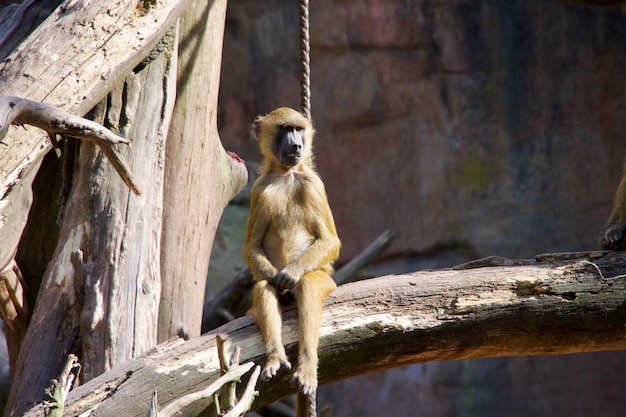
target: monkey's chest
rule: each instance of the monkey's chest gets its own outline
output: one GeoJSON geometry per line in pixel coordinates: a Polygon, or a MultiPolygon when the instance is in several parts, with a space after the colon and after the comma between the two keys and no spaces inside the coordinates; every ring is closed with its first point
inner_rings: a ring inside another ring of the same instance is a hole
{"type": "Polygon", "coordinates": [[[289,263],[297,259],[306,249],[310,247],[314,240],[313,236],[305,230],[297,229],[282,229],[274,231],[276,233],[268,233],[263,243],[263,248],[269,260],[277,269],[281,269],[289,263]]]}
{"type": "Polygon", "coordinates": [[[267,208],[268,222],[268,228],[263,241],[263,248],[270,261],[276,267],[280,269],[303,253],[315,241],[316,237],[313,233],[313,225],[316,221],[313,210],[305,204],[306,200],[295,190],[283,189],[281,194],[264,193],[263,206],[267,208]]]}

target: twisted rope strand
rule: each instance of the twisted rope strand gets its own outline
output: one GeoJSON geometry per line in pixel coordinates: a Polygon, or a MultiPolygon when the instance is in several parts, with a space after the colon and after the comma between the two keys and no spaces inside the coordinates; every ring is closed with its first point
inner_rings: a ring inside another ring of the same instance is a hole
{"type": "Polygon", "coordinates": [[[311,97],[310,62],[310,48],[309,25],[309,0],[300,0],[300,50],[301,84],[301,104],[302,112],[307,118],[311,119],[311,97]]]}
{"type": "MultiPolygon", "coordinates": [[[[309,13],[309,0],[300,0],[300,8],[299,12],[300,22],[300,58],[301,80],[301,111],[310,121],[311,117],[310,59],[309,13]]],[[[306,402],[308,417],[317,417],[316,402],[316,392],[304,397],[306,402]]]]}
{"type": "Polygon", "coordinates": [[[316,396],[317,391],[314,391],[314,392],[308,395],[308,417],[317,417],[316,396]]]}

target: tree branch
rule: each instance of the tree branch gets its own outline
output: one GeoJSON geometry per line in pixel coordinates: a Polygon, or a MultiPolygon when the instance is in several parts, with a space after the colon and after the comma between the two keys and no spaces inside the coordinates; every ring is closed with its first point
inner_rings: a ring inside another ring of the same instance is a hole
{"type": "Polygon", "coordinates": [[[6,134],[11,124],[28,124],[39,128],[47,132],[53,145],[57,144],[55,136],[60,133],[74,138],[88,140],[98,145],[124,182],[135,194],[140,195],[141,191],[135,183],[131,171],[122,155],[118,153],[112,145],[121,143],[129,144],[128,140],[117,135],[103,126],[93,121],[67,113],[50,104],[42,103],[18,97],[0,97],[0,142],[6,134]]]}
{"type": "MultiPolygon", "coordinates": [[[[212,396],[216,393],[226,384],[241,379],[244,374],[254,367],[254,363],[250,362],[247,362],[242,365],[237,365],[216,380],[210,385],[202,391],[191,393],[175,400],[170,403],[160,411],[159,416],[166,417],[171,417],[176,415],[182,415],[183,409],[188,406],[200,400],[205,400],[212,401],[212,396]]],[[[256,378],[261,369],[255,370],[256,378]]],[[[254,384],[252,384],[252,392],[254,389],[254,384]]],[[[252,393],[248,393],[249,397],[253,395],[252,393]]]]}
{"type": "Polygon", "coordinates": [[[50,401],[44,401],[44,405],[47,409],[46,417],[63,417],[64,404],[68,394],[79,371],[81,366],[76,355],[70,353],[58,379],[53,379],[51,382],[51,386],[45,391],[50,398],[50,401]]]}
{"type": "MultiPolygon", "coordinates": [[[[340,286],[330,297],[324,312],[320,342],[320,384],[366,373],[420,362],[517,355],[540,355],[626,349],[626,335],[623,330],[626,320],[626,277],[626,252],[592,252],[560,256],[539,256],[542,262],[534,260],[519,262],[517,266],[499,266],[509,263],[501,258],[488,258],[489,267],[472,267],[480,264],[464,265],[462,269],[451,269],[383,277],[340,286]]],[[[144,416],[154,390],[158,389],[161,403],[170,403],[183,393],[201,389],[220,376],[220,367],[214,339],[217,332],[226,334],[232,344],[242,346],[241,361],[260,361],[264,353],[260,335],[251,318],[245,317],[229,323],[210,333],[189,341],[175,340],[165,343],[146,355],[108,372],[72,392],[66,402],[66,415],[75,415],[99,403],[96,416],[144,416]]],[[[284,371],[271,381],[260,385],[255,408],[295,392],[289,385],[290,374],[284,371]]],[[[289,306],[284,313],[284,341],[291,357],[296,354],[297,330],[297,311],[289,306]]],[[[37,415],[35,408],[25,415],[37,415]]]]}
{"type": "MultiPolygon", "coordinates": [[[[127,0],[94,0],[65,1],[39,26],[0,64],[0,96],[21,96],[32,100],[53,103],[63,103],[65,111],[75,114],[84,114],[97,103],[150,52],[189,4],[191,0],[164,0],[157,2],[141,2],[141,6],[136,6],[138,2],[127,0]]],[[[10,186],[20,182],[25,172],[37,167],[37,161],[51,148],[42,135],[37,135],[30,131],[14,130],[8,134],[8,149],[0,154],[0,199],[10,186]]]]}

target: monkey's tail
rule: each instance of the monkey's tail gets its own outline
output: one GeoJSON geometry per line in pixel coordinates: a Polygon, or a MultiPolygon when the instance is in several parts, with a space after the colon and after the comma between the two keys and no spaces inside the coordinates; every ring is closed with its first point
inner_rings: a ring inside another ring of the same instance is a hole
{"type": "Polygon", "coordinates": [[[296,397],[296,417],[317,417],[316,404],[316,390],[311,394],[306,395],[299,392],[296,397]]]}

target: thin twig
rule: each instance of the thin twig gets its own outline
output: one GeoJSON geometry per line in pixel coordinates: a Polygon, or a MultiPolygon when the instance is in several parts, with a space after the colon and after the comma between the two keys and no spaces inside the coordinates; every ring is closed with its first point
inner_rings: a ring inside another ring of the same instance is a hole
{"type": "Polygon", "coordinates": [[[199,400],[204,399],[211,398],[211,404],[213,401],[211,397],[225,384],[229,382],[238,380],[254,366],[254,362],[248,362],[232,369],[216,380],[206,388],[203,390],[186,395],[173,401],[161,410],[159,417],[172,417],[181,409],[199,400]]]}
{"type": "MultiPolygon", "coordinates": [[[[230,342],[226,335],[218,334],[216,338],[221,371],[222,375],[226,373],[231,369],[238,366],[239,354],[231,355],[230,350],[230,342]]],[[[237,402],[236,393],[236,381],[234,381],[224,384],[221,390],[222,396],[221,405],[225,410],[229,410],[235,406],[237,402]]]]}
{"type": "Polygon", "coordinates": [[[67,396],[72,386],[75,376],[73,372],[75,368],[80,372],[80,364],[76,355],[72,354],[69,354],[65,365],[60,374],[58,380],[54,378],[51,382],[51,386],[45,390],[46,394],[51,398],[51,401],[45,401],[44,405],[47,410],[46,416],[51,417],[62,417],[67,396]]]}
{"type": "Polygon", "coordinates": [[[150,409],[149,409],[147,414],[146,417],[159,417],[159,413],[158,400],[157,391],[154,391],[152,396],[151,405],[150,409]]]}
{"type": "Polygon", "coordinates": [[[255,398],[258,394],[258,391],[255,390],[257,381],[260,374],[261,367],[258,364],[254,369],[254,370],[247,385],[245,390],[236,406],[231,409],[224,417],[238,417],[242,416],[250,409],[255,398]]]}
{"type": "Polygon", "coordinates": [[[601,279],[606,281],[609,280],[624,278],[626,277],[626,274],[619,275],[611,277],[605,277],[602,272],[598,265],[590,261],[586,260],[582,260],[578,263],[581,265],[589,265],[595,268],[598,272],[601,279]]]}

